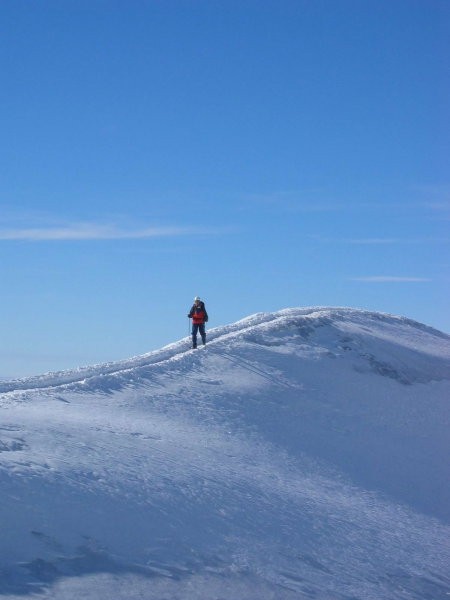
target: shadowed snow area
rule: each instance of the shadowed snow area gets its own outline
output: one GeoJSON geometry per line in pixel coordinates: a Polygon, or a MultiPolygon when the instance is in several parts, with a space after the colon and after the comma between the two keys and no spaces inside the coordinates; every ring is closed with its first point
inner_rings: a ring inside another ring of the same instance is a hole
{"type": "Polygon", "coordinates": [[[301,308],[254,315],[235,324],[208,331],[208,346],[190,351],[188,338],[151,353],[124,361],[0,383],[0,598],[84,599],[277,600],[293,599],[346,600],[364,599],[447,600],[450,596],[450,481],[447,462],[450,455],[450,337],[413,321],[389,315],[343,308],[301,308]]]}

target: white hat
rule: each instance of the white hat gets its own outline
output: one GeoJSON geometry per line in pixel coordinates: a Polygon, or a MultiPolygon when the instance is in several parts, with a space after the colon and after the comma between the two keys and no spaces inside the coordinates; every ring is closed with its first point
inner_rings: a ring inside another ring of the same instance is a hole
{"type": "Polygon", "coordinates": [[[194,303],[196,301],[200,301],[200,297],[198,296],[197,295],[194,299],[194,303]]]}

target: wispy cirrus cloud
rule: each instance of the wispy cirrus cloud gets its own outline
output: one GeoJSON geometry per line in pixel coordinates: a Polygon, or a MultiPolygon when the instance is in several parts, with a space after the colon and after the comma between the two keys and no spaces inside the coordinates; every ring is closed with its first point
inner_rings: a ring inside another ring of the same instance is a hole
{"type": "Polygon", "coordinates": [[[372,283],[421,283],[433,281],[429,278],[420,277],[400,276],[393,276],[379,275],[377,276],[370,276],[354,277],[349,279],[350,281],[372,283]]]}
{"type": "Polygon", "coordinates": [[[211,235],[212,234],[225,233],[225,229],[183,227],[175,226],[133,227],[122,227],[112,224],[89,223],[83,222],[47,227],[43,226],[37,227],[0,227],[0,241],[26,241],[30,242],[51,241],[73,241],[138,239],[185,236],[203,234],[211,235]]]}
{"type": "Polygon", "coordinates": [[[335,240],[340,243],[354,245],[386,245],[403,244],[424,243],[425,240],[410,239],[394,238],[346,238],[339,240],[335,240]]]}
{"type": "Polygon", "coordinates": [[[310,238],[318,242],[332,244],[367,245],[409,245],[432,244],[446,244],[450,243],[450,237],[413,237],[409,238],[391,237],[387,238],[379,237],[351,238],[332,238],[319,235],[311,235],[310,238]]]}
{"type": "Polygon", "coordinates": [[[250,209],[255,207],[295,213],[332,213],[365,214],[369,212],[375,215],[389,215],[406,211],[410,213],[413,208],[423,208],[426,204],[417,200],[406,199],[386,200],[381,192],[373,190],[366,190],[356,189],[350,194],[341,190],[323,187],[317,187],[286,191],[277,191],[262,193],[249,193],[241,195],[241,202],[250,209]]]}

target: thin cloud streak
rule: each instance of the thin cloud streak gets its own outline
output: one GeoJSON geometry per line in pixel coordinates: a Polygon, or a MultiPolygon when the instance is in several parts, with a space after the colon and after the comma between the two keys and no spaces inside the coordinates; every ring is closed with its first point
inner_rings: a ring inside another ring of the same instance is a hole
{"type": "Polygon", "coordinates": [[[450,242],[450,238],[412,238],[408,239],[402,238],[362,238],[360,239],[344,239],[339,241],[342,243],[357,245],[394,245],[409,244],[413,245],[418,244],[446,244],[450,242]]]}
{"type": "Polygon", "coordinates": [[[372,283],[417,283],[428,282],[433,281],[429,278],[417,277],[395,276],[364,276],[362,277],[358,277],[350,278],[350,281],[372,283]]]}
{"type": "Polygon", "coordinates": [[[450,243],[450,238],[425,237],[421,238],[340,238],[328,238],[318,235],[311,235],[310,238],[318,242],[330,244],[368,245],[409,245],[432,244],[446,244],[450,243]]]}
{"type": "Polygon", "coordinates": [[[341,243],[357,245],[383,245],[402,244],[406,244],[425,243],[431,240],[406,239],[394,238],[359,238],[354,239],[345,239],[339,240],[341,243]]]}
{"type": "Polygon", "coordinates": [[[177,227],[150,227],[139,229],[122,229],[114,225],[105,225],[90,223],[80,223],[71,225],[55,227],[31,228],[0,229],[0,241],[26,241],[30,242],[49,241],[76,241],[141,239],[163,237],[173,237],[204,234],[208,235],[222,233],[226,233],[225,229],[177,227]]]}

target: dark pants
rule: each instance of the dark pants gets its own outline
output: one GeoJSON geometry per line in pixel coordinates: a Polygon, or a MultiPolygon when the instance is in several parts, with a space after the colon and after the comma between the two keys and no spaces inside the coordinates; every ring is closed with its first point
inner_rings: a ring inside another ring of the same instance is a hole
{"type": "Polygon", "coordinates": [[[193,347],[196,348],[197,346],[197,334],[199,330],[202,340],[203,344],[207,343],[206,342],[205,324],[203,323],[201,324],[193,324],[192,329],[192,337],[193,347]]]}

